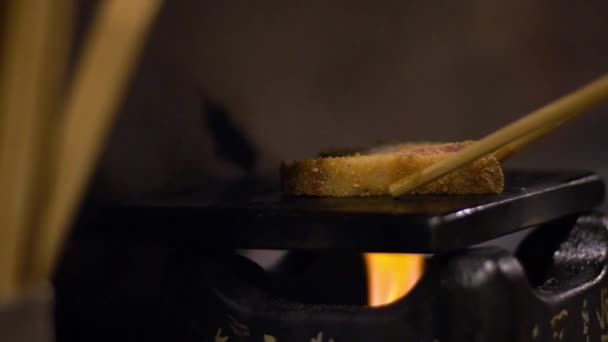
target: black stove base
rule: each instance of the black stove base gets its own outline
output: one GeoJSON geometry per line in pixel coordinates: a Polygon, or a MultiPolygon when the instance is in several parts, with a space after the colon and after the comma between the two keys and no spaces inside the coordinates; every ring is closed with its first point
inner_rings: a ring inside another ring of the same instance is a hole
{"type": "MultiPolygon", "coordinates": [[[[516,256],[497,248],[470,248],[435,256],[429,260],[425,274],[413,290],[405,297],[387,306],[375,308],[353,303],[349,296],[333,304],[314,303],[314,297],[308,296],[306,302],[292,296],[285,276],[280,282],[249,260],[231,253],[207,253],[181,247],[167,249],[159,245],[154,254],[147,250],[137,254],[138,248],[156,248],[106,243],[95,252],[94,242],[78,241],[72,244],[56,277],[57,301],[57,332],[59,341],[109,341],[121,340],[154,341],[201,341],[224,342],[241,341],[288,342],[409,341],[597,341],[608,339],[608,281],[606,277],[608,246],[608,218],[597,213],[566,218],[540,226],[522,242],[516,256]]],[[[336,267],[335,274],[325,271],[321,277],[311,273],[297,277],[297,269],[289,275],[300,288],[313,288],[317,291],[333,287],[337,281],[346,293],[351,287],[360,292],[360,273],[346,272],[336,267]]]]}

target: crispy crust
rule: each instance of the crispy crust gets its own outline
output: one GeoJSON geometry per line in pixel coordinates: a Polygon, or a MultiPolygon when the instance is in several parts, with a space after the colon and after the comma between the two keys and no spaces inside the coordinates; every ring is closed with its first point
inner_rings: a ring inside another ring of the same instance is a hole
{"type": "MultiPolygon", "coordinates": [[[[364,196],[389,194],[388,188],[391,183],[430,165],[461,149],[471,142],[432,144],[401,144],[370,150],[369,154],[357,154],[349,156],[309,159],[281,164],[281,180],[283,193],[294,195],[329,196],[364,196]]],[[[501,193],[504,188],[504,177],[499,161],[491,155],[473,162],[415,190],[413,194],[476,194],[501,193]]]]}

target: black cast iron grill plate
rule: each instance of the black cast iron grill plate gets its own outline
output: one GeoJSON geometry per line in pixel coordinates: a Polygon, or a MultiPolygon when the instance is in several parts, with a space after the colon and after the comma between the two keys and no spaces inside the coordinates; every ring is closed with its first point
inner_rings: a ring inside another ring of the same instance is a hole
{"type": "Polygon", "coordinates": [[[244,182],[235,188],[234,184],[225,188],[236,189],[233,196],[226,192],[219,196],[192,194],[131,203],[98,206],[92,211],[86,211],[78,225],[87,234],[117,235],[124,239],[171,241],[175,240],[221,249],[286,249],[299,250],[339,249],[394,252],[435,253],[458,249],[480,243],[542,223],[589,210],[601,203],[604,197],[604,184],[598,176],[590,172],[576,171],[532,171],[509,170],[505,172],[506,188],[501,195],[412,196],[396,199],[389,197],[323,198],[282,196],[276,186],[259,186],[244,182]]]}

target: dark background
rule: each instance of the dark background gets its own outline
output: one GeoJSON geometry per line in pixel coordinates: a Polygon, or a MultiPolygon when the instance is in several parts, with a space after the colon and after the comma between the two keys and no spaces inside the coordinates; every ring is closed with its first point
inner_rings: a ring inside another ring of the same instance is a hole
{"type": "MultiPolygon", "coordinates": [[[[587,1],[467,0],[451,2],[335,0],[285,1],[273,0],[198,1],[168,0],[149,42],[102,159],[94,186],[98,193],[115,198],[129,198],[206,186],[211,180],[235,178],[243,173],[234,165],[218,159],[202,112],[203,98],[223,105],[259,151],[256,173],[276,172],[279,160],[308,157],[327,147],[368,145],[380,141],[427,140],[457,140],[478,138],[608,71],[608,2],[603,0],[587,1]]],[[[508,165],[551,169],[564,168],[591,169],[608,177],[608,157],[605,153],[608,110],[590,113],[512,159],[508,165]]],[[[93,1],[82,1],[81,33],[93,1]]]]}
{"type": "MultiPolygon", "coordinates": [[[[255,173],[276,173],[280,160],[308,157],[327,147],[368,145],[380,141],[429,140],[460,140],[480,137],[608,71],[608,0],[537,0],[470,0],[448,1],[402,0],[319,0],[297,1],[273,0],[168,0],[155,26],[102,157],[92,187],[93,193],[114,201],[197,189],[202,192],[223,181],[244,175],[235,164],[217,158],[215,142],[202,107],[210,101],[223,106],[259,152],[255,173]]],[[[130,245],[104,240],[91,242],[75,241],[69,245],[55,283],[59,305],[57,330],[64,340],[82,341],[78,333],[107,340],[106,335],[139,336],[144,332],[159,338],[158,331],[188,332],[182,324],[201,313],[197,300],[205,274],[191,269],[209,251],[142,242],[130,245]]],[[[608,177],[608,157],[605,152],[608,110],[592,112],[510,160],[509,165],[550,169],[566,168],[589,169],[608,177]]],[[[334,270],[361,266],[359,254],[341,255],[359,263],[326,255],[302,256],[301,260],[327,266],[320,270],[329,277],[309,276],[306,267],[297,263],[289,277],[301,291],[306,279],[323,279],[318,288],[334,296],[345,292],[334,270]]],[[[250,256],[264,266],[283,262],[281,252],[248,251],[250,256]]],[[[80,0],[78,37],[82,37],[94,0],[80,0]]],[[[526,232],[487,243],[512,248],[526,232]]]]}
{"type": "MultiPolygon", "coordinates": [[[[219,159],[203,106],[211,101],[224,106],[232,119],[259,151],[255,173],[276,173],[279,161],[314,156],[320,149],[407,140],[460,140],[480,137],[608,71],[608,1],[526,0],[393,1],[333,0],[286,1],[282,0],[166,0],[107,144],[92,185],[93,193],[114,201],[197,189],[202,191],[245,174],[235,164],[219,159]]],[[[166,305],[184,297],[172,310],[194,307],[193,318],[201,311],[191,299],[201,292],[195,281],[206,274],[193,272],[189,265],[198,262],[208,250],[146,243],[124,244],[119,241],[95,241],[91,243],[75,240],[68,247],[55,283],[60,304],[58,333],[106,336],[112,332],[155,335],[158,330],[171,330],[170,320],[180,326],[191,311],[174,317],[166,305]]],[[[608,178],[608,157],[605,152],[608,110],[590,113],[513,158],[508,165],[550,169],[569,168],[595,170],[608,178]]],[[[345,292],[334,269],[361,266],[359,254],[345,253],[341,257],[358,259],[360,264],[332,256],[300,256],[306,262],[328,266],[320,271],[330,277],[311,277],[306,266],[296,264],[289,280],[324,279],[319,288],[333,296],[345,292]]],[[[253,260],[267,267],[283,263],[283,252],[247,251],[253,260]]],[[[78,39],[83,35],[94,0],[80,0],[78,39]]],[[[512,249],[526,232],[486,243],[512,249]]]]}

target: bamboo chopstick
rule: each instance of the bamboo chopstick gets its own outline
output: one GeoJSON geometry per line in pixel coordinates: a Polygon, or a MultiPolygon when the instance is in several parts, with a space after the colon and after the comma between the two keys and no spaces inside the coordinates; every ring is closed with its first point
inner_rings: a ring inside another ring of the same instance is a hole
{"type": "Polygon", "coordinates": [[[392,196],[397,197],[409,192],[450,172],[457,168],[493,152],[506,145],[531,135],[548,126],[557,125],[564,120],[594,109],[608,101],[608,75],[604,76],[565,96],[496,131],[459,152],[390,185],[389,189],[392,196]]]}
{"type": "Polygon", "coordinates": [[[577,117],[583,113],[577,113],[569,117],[556,123],[550,124],[543,127],[542,128],[514,141],[500,148],[493,153],[493,155],[497,160],[502,161],[508,159],[512,155],[521,150],[527,146],[538,140],[577,117]]]}
{"type": "Polygon", "coordinates": [[[78,64],[65,109],[65,125],[58,137],[57,154],[54,163],[57,167],[55,179],[46,210],[42,213],[41,228],[33,246],[30,265],[26,269],[25,282],[30,283],[41,282],[49,276],[72,217],[112,121],[113,115],[122,98],[136,61],[144,43],[147,32],[162,3],[161,0],[109,0],[101,2],[87,39],[81,59],[78,64]]]}
{"type": "Polygon", "coordinates": [[[60,65],[67,55],[67,45],[63,33],[56,35],[64,25],[67,0],[52,1],[42,0],[15,0],[5,4],[7,11],[2,61],[0,104],[0,288],[0,300],[16,293],[19,287],[18,272],[21,263],[20,259],[31,212],[31,200],[37,196],[32,182],[36,175],[36,167],[39,163],[40,148],[45,142],[42,137],[46,134],[46,127],[50,119],[50,115],[56,107],[59,88],[57,82],[62,76],[63,69],[60,65]]]}
{"type": "Polygon", "coordinates": [[[30,183],[31,195],[26,207],[28,219],[25,224],[19,255],[18,269],[19,285],[23,291],[28,286],[37,286],[41,284],[23,284],[24,270],[28,263],[31,251],[30,246],[39,234],[40,220],[38,213],[42,212],[47,202],[54,171],[52,167],[57,130],[62,120],[60,109],[63,104],[66,88],[68,61],[71,52],[76,4],[74,0],[54,0],[51,12],[51,19],[46,31],[46,37],[44,61],[44,78],[41,82],[43,97],[40,107],[41,113],[41,128],[34,151],[36,154],[32,174],[33,178],[30,183]]]}

